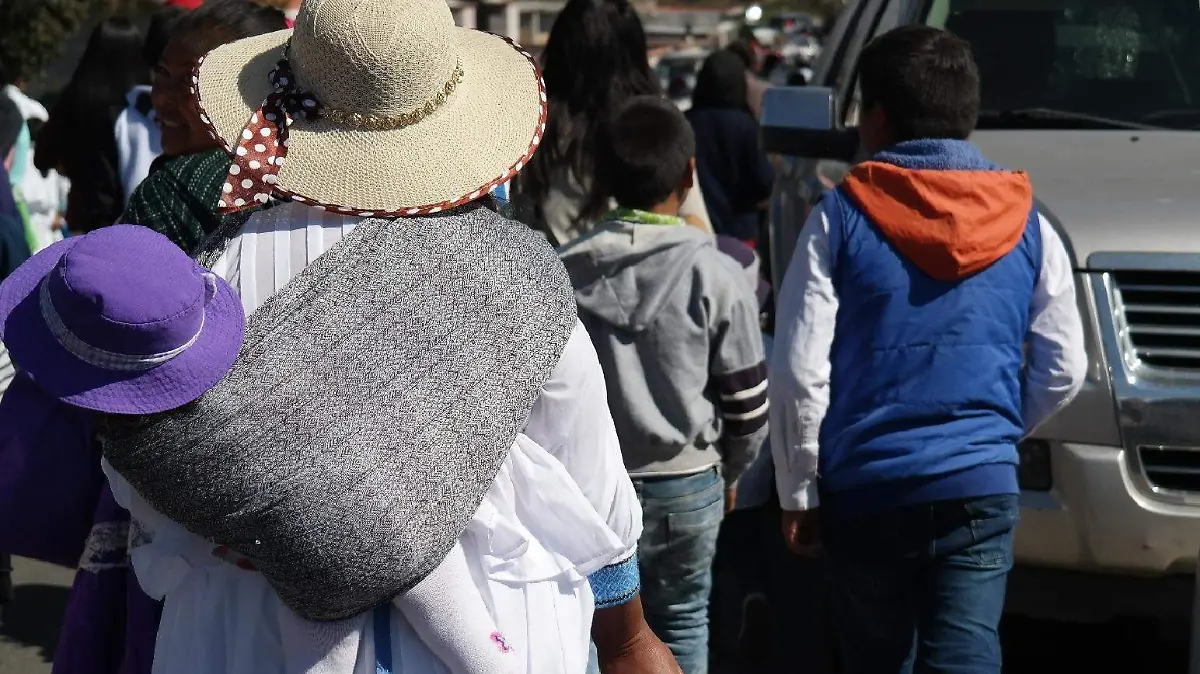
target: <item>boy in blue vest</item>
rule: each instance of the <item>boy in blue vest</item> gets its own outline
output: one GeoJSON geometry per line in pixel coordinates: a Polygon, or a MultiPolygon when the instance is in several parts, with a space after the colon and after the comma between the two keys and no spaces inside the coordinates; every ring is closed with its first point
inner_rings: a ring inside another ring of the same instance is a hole
{"type": "Polygon", "coordinates": [[[772,441],[786,540],[799,555],[823,552],[829,562],[834,619],[847,674],[926,673],[999,674],[1002,662],[997,634],[1018,514],[1017,442],[1075,395],[1084,380],[1086,360],[1070,260],[1059,236],[1034,207],[1031,185],[1025,173],[997,168],[968,141],[981,107],[978,74],[967,43],[938,29],[912,25],[881,36],[863,50],[859,64],[862,105],[859,137],[871,158],[852,169],[839,189],[828,192],[805,224],[780,292],[775,345],[770,371],[772,441]]]}
{"type": "Polygon", "coordinates": [[[767,384],[758,303],[742,267],[718,249],[711,235],[690,225],[677,214],[693,183],[695,144],[690,124],[672,102],[656,95],[631,98],[613,113],[599,157],[600,174],[619,206],[590,233],[561,248],[560,254],[574,285],[581,319],[593,340],[606,380],[609,404],[627,468],[642,503],[644,528],[638,547],[646,622],[675,655],[683,674],[705,674],[708,670],[708,608],[718,533],[725,510],[734,502],[733,486],[763,445],[767,431],[767,384]]]}

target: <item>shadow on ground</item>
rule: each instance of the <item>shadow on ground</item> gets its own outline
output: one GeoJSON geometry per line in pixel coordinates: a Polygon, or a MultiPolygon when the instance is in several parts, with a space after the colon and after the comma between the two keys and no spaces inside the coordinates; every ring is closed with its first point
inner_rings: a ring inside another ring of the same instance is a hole
{"type": "Polygon", "coordinates": [[[13,589],[13,601],[0,609],[0,637],[24,645],[39,648],[42,659],[47,662],[52,661],[58,639],[61,617],[65,611],[70,588],[58,586],[31,584],[18,586],[13,589]]]}

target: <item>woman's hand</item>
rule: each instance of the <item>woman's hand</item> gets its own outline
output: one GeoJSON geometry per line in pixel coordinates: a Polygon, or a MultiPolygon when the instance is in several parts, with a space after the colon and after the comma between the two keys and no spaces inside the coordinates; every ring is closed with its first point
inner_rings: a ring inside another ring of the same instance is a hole
{"type": "Polygon", "coordinates": [[[602,674],[683,674],[671,652],[651,630],[647,627],[643,635],[633,642],[621,653],[608,658],[601,658],[599,663],[602,674]]]}
{"type": "Polygon", "coordinates": [[[600,670],[604,674],[683,674],[670,651],[645,623],[640,597],[635,597],[630,603],[597,610],[593,622],[593,640],[596,645],[600,670]]]}

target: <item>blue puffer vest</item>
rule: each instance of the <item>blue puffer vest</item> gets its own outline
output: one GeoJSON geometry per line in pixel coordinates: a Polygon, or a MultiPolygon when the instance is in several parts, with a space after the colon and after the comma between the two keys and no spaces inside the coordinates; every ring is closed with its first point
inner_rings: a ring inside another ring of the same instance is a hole
{"type": "Polygon", "coordinates": [[[875,174],[826,194],[822,204],[828,217],[833,279],[839,302],[831,359],[831,401],[820,432],[819,481],[826,512],[850,516],[907,504],[1017,492],[1017,443],[1023,432],[1021,370],[1031,302],[1042,259],[1039,221],[1025,175],[1002,171],[985,159],[971,144],[961,141],[914,141],[896,146],[874,158],[875,174]],[[929,272],[956,255],[975,256],[977,264],[965,270],[929,272]],[[979,200],[1011,198],[1014,202],[981,209],[979,200]],[[962,199],[963,187],[982,187],[980,199],[962,199]],[[1001,212],[1007,223],[988,221],[1001,212]],[[997,245],[997,232],[1007,239],[997,245]]]}

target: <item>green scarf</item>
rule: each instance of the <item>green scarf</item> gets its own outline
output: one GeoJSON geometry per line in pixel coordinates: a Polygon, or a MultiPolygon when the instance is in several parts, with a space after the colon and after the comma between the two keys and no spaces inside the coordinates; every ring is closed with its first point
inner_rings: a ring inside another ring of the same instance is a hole
{"type": "Polygon", "coordinates": [[[601,221],[620,221],[638,224],[661,225],[683,225],[688,223],[681,217],[654,213],[636,209],[618,208],[604,215],[601,221]]]}
{"type": "Polygon", "coordinates": [[[232,220],[244,220],[249,211],[228,215],[216,214],[216,208],[231,162],[223,150],[218,149],[168,160],[150,174],[135,190],[121,219],[122,223],[143,225],[165,235],[186,251],[192,252],[211,233],[232,220]]]}

